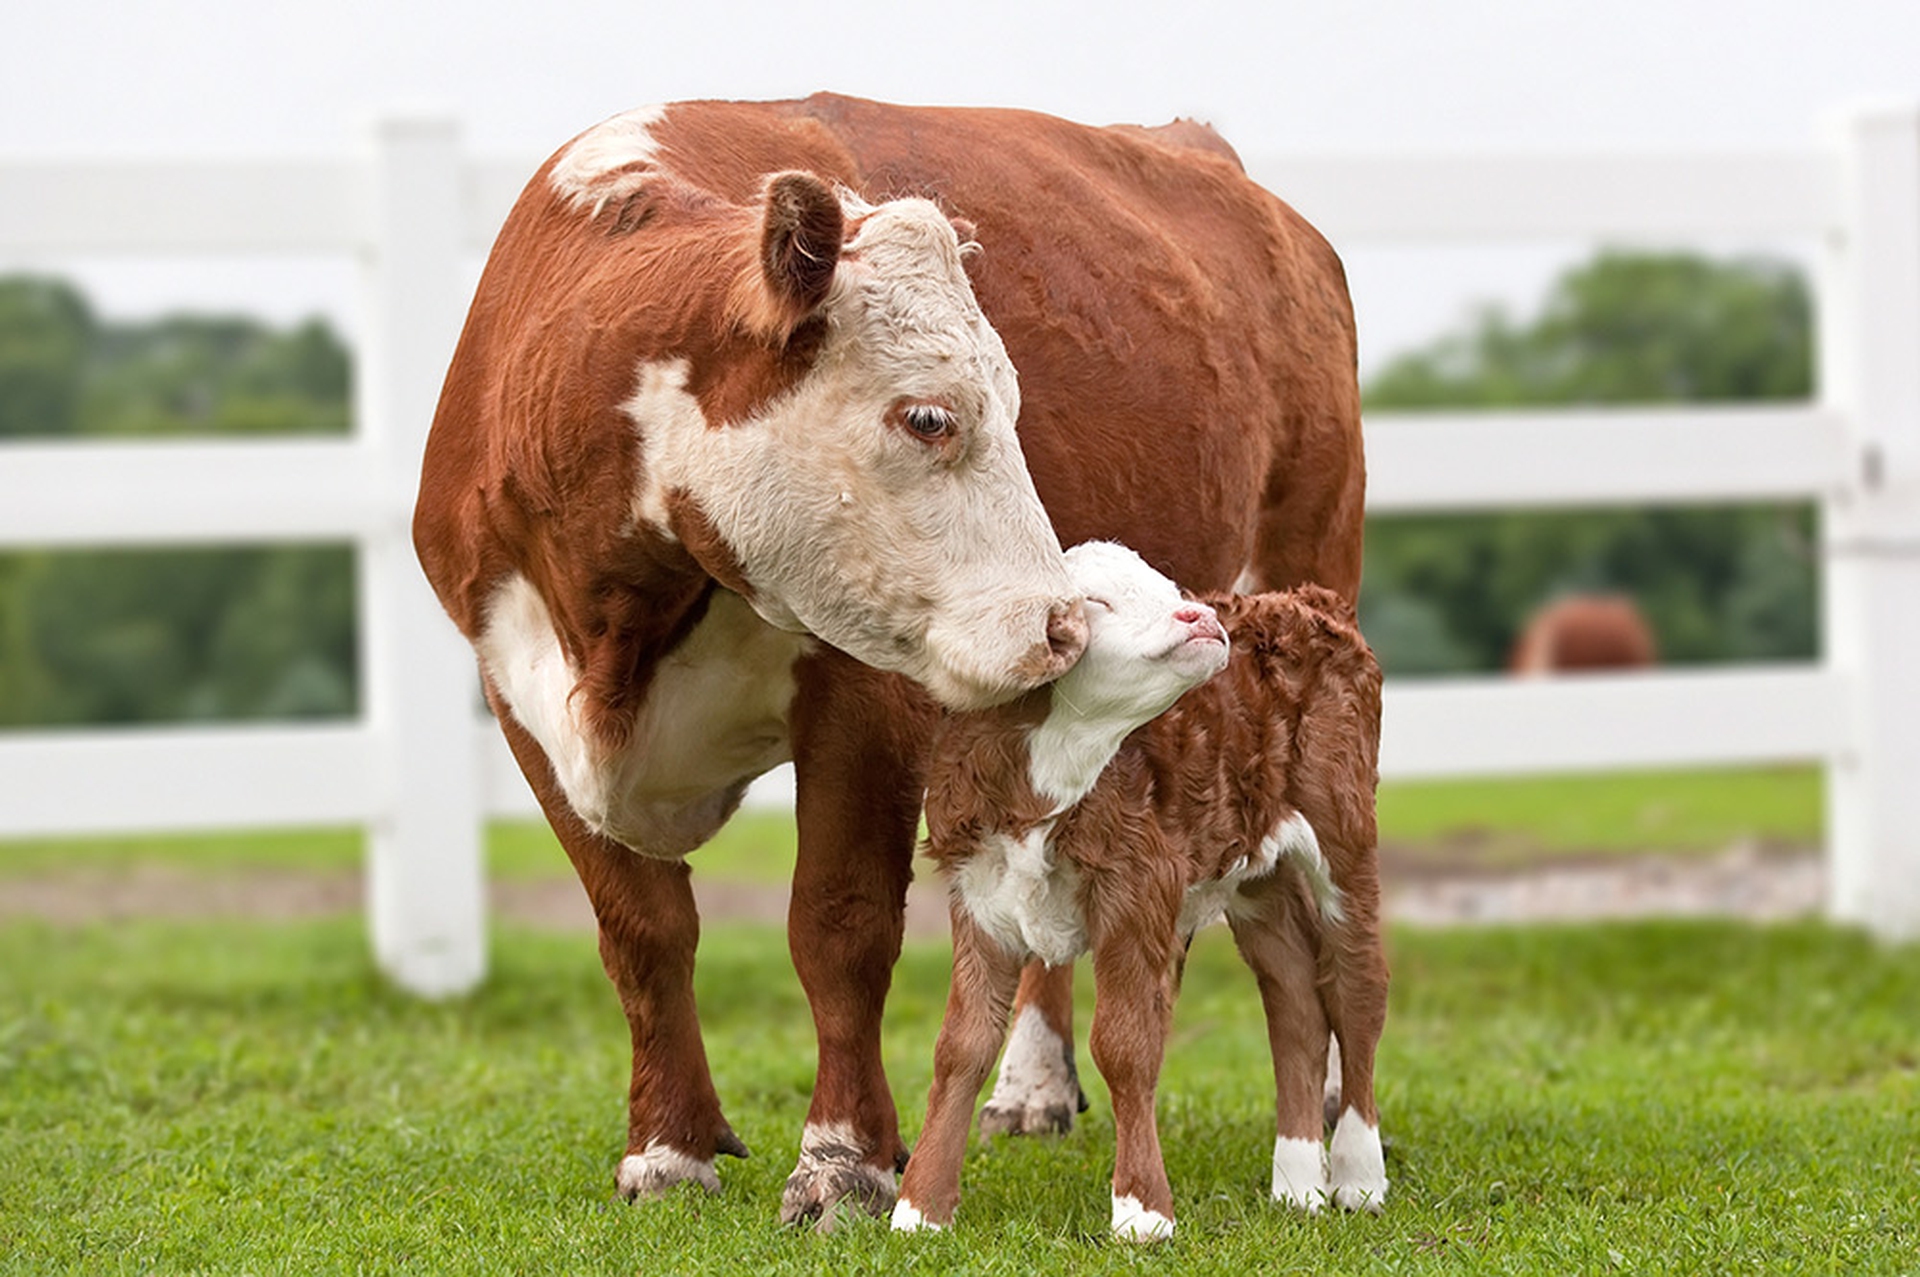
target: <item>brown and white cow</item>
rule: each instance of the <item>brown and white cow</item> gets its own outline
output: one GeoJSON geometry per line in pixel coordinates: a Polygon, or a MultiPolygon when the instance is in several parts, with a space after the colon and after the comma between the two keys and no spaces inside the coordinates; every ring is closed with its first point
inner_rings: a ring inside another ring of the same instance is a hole
{"type": "Polygon", "coordinates": [[[1529,618],[1509,657],[1510,672],[1525,676],[1613,669],[1643,668],[1655,664],[1656,646],[1651,628],[1634,600],[1624,595],[1578,594],[1561,598],[1538,608],[1529,618]]]}
{"type": "MultiPolygon", "coordinates": [[[[632,1198],[687,1181],[716,1186],[715,1155],[746,1151],[722,1115],[705,1062],[690,980],[698,925],[684,858],[725,822],[751,778],[791,757],[796,769],[799,850],[789,920],[791,951],[816,1019],[816,1090],[781,1213],[790,1220],[820,1217],[846,1196],[884,1211],[906,1152],[880,1060],[879,1019],[899,943],[934,702],[971,708],[1015,697],[1070,667],[1084,642],[1084,616],[1064,573],[1059,541],[1124,536],[1160,568],[1198,587],[1319,580],[1351,598],[1359,580],[1363,479],[1351,314],[1338,259],[1297,214],[1244,177],[1226,145],[1202,126],[1095,129],[1016,110],[910,109],[827,95],[781,103],[690,102],[630,112],[580,134],[536,172],[498,236],[448,375],[425,458],[414,536],[427,576],[478,654],[490,705],[588,892],[634,1043],[628,1145],[616,1182],[632,1198]]],[[[1057,972],[1033,984],[1061,1031],[1040,1048],[1071,1059],[1057,972]]]]}
{"type": "Polygon", "coordinates": [[[1272,1156],[1272,1196],[1311,1212],[1330,1198],[1347,1209],[1381,1209],[1387,1188],[1372,1081],[1374,1054],[1386,1013],[1387,970],[1380,941],[1374,804],[1381,675],[1343,600],[1321,588],[1193,601],[1123,546],[1093,542],[1068,552],[1069,569],[1085,600],[1091,634],[1080,662],[1057,681],[1004,706],[949,719],[935,745],[927,804],[928,852],[949,880],[954,968],[925,1122],[892,1217],[895,1229],[945,1226],[957,1208],[961,1162],[974,1103],[999,1051],[1022,963],[1032,958],[1060,967],[1091,949],[1097,986],[1090,1047],[1113,1096],[1116,1143],[1112,1229],[1131,1241],[1170,1237],[1175,1215],[1154,1119],[1155,1090],[1186,946],[1197,929],[1224,916],[1261,989],[1275,1071],[1278,1132],[1272,1156]],[[1338,1046],[1343,1109],[1323,1155],[1322,1095],[1330,1031],[1338,1046]]]}

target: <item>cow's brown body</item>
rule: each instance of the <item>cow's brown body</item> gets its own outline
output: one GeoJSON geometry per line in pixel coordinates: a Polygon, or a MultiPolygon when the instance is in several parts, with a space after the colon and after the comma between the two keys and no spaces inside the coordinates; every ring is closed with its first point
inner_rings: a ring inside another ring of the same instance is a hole
{"type": "MultiPolygon", "coordinates": [[[[580,874],[600,922],[602,955],[633,1029],[629,1154],[653,1159],[623,1190],[644,1195],[682,1178],[711,1183],[714,1154],[745,1151],[722,1117],[705,1065],[690,983],[698,924],[681,855],[705,839],[736,803],[743,777],[613,837],[614,817],[578,811],[556,761],[512,708],[483,646],[504,578],[522,580],[579,677],[570,702],[591,741],[628,741],[722,586],[753,599],[758,569],[708,510],[669,491],[656,504],[662,524],[634,529],[648,441],[627,409],[638,364],[677,358],[708,429],[730,430],[813,375],[806,240],[832,231],[793,181],[792,242],[774,303],[738,301],[739,254],[701,240],[734,215],[751,232],[774,173],[802,171],[876,201],[924,196],[978,235],[966,275],[1019,376],[1019,439],[1033,483],[1062,542],[1122,538],[1162,571],[1197,589],[1318,581],[1351,599],[1358,587],[1364,481],[1350,307],[1337,257],[1293,211],[1245,178],[1226,146],[1205,129],[1090,128],[1018,111],[902,108],[825,95],[791,103],[681,103],[647,119],[652,176],[592,205],[556,192],[563,153],[536,175],[500,234],[450,371],[426,457],[415,529],[421,560],[454,621],[482,648],[489,695],[515,754],[580,874]]],[[[850,1194],[882,1208],[905,1152],[879,1056],[880,1011],[898,949],[932,705],[918,687],[817,644],[795,648],[785,720],[769,724],[797,766],[799,854],[790,919],[791,948],[819,1029],[819,1068],[806,1141],[783,1208],[788,1219],[812,1216],[850,1194]]],[[[1035,980],[1027,996],[1061,1016],[1059,975],[1035,980]]],[[[733,769],[747,775],[771,763],[754,755],[733,769]]]]}
{"type": "Polygon", "coordinates": [[[1631,597],[1609,595],[1572,595],[1538,608],[1529,619],[1510,655],[1509,668],[1514,674],[1527,675],[1650,667],[1656,661],[1656,646],[1650,626],[1631,597]]]}

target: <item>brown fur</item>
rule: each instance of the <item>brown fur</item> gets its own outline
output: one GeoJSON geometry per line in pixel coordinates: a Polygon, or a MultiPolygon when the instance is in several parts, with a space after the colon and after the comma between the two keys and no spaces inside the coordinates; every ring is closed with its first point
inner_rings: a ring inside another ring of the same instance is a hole
{"type": "MultiPolygon", "coordinates": [[[[1096,129],[1017,111],[902,108],[825,94],[792,103],[683,103],[655,131],[658,177],[590,217],[553,193],[544,165],[502,226],[446,380],[425,458],[413,532],[422,565],[449,614],[470,639],[482,631],[493,589],[520,572],[544,598],[566,653],[583,671],[577,696],[592,729],[609,746],[627,740],[661,660],[698,622],[714,584],[744,577],[691,510],[681,510],[683,541],[625,533],[641,460],[632,422],[621,409],[639,361],[672,355],[689,365],[689,388],[717,428],[745,418],[809,371],[820,332],[804,315],[832,236],[818,188],[840,183],[871,199],[925,195],[976,230],[982,247],[966,259],[979,301],[1021,373],[1021,438],[1034,483],[1063,541],[1123,539],[1173,578],[1225,590],[1249,564],[1267,587],[1317,580],[1351,600],[1359,587],[1363,474],[1352,320],[1340,263],[1322,238],[1198,130],[1096,129]]],[[[811,1119],[853,1127],[872,1166],[891,1166],[903,1152],[878,1056],[880,1007],[899,940],[928,720],[924,697],[903,684],[829,655],[803,664],[791,722],[798,769],[800,850],[790,934],[819,1028],[821,1066],[811,1119]]],[[[501,723],[602,918],[602,955],[631,1021],[635,1045],[630,1151],[658,1140],[701,1160],[733,1146],[706,1071],[691,1007],[692,904],[680,871],[619,851],[574,819],[539,750],[502,712],[501,723]]]]}
{"type": "Polygon", "coordinates": [[[1574,595],[1542,607],[1533,614],[1514,647],[1508,664],[1513,673],[1524,674],[1649,667],[1656,662],[1656,646],[1652,631],[1636,604],[1628,596],[1574,595]]]}
{"type": "MultiPolygon", "coordinates": [[[[1153,1095],[1184,942],[1176,924],[1187,888],[1222,877],[1295,811],[1311,823],[1340,897],[1341,917],[1322,916],[1298,870],[1288,862],[1242,887],[1243,904],[1229,916],[1237,944],[1259,980],[1274,1059],[1279,1130],[1284,1136],[1318,1138],[1328,1030],[1341,1042],[1345,1102],[1377,1124],[1372,1087],[1373,1049],[1384,1021],[1387,973],[1379,936],[1375,812],[1381,677],[1347,604],[1327,590],[1309,587],[1283,594],[1210,598],[1233,644],[1227,668],[1128,737],[1090,792],[1056,819],[1050,839],[1054,855],[1077,868],[1098,986],[1091,1048],[1113,1095],[1118,1146],[1113,1189],[1172,1219],[1172,1201],[1154,1127],[1153,1095]]],[[[901,1193],[934,1222],[948,1221],[958,1200],[959,1157],[972,1104],[999,1050],[1016,982],[1016,959],[975,925],[957,888],[953,899],[954,977],[922,1142],[901,1193]]],[[[1031,704],[948,719],[935,750],[927,807],[928,854],[950,873],[980,850],[988,834],[1022,834],[1038,820],[1024,744],[1036,720],[1031,704]]]]}

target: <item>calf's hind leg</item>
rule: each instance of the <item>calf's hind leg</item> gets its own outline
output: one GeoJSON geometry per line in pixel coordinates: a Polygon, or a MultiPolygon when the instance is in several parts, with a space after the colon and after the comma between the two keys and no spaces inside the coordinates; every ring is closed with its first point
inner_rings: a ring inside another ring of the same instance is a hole
{"type": "Polygon", "coordinates": [[[1294,875],[1281,871],[1258,884],[1260,891],[1248,893],[1246,905],[1229,913],[1229,923],[1239,952],[1255,974],[1266,1020],[1275,1079],[1277,1133],[1273,1150],[1271,1192],[1275,1200],[1309,1213],[1320,1211],[1329,1196],[1323,1143],[1322,1085],[1326,1074],[1329,1031],[1318,985],[1318,959],[1311,940],[1313,919],[1294,875]]]}
{"type": "Polygon", "coordinates": [[[1384,1206],[1388,1188],[1373,1079],[1375,1054],[1386,1017],[1389,974],[1379,933],[1377,885],[1367,890],[1350,890],[1343,900],[1343,919],[1325,924],[1321,956],[1321,993],[1328,1020],[1339,1047],[1341,1082],[1341,1111],[1331,1136],[1328,1182],[1334,1202],[1346,1209],[1379,1212],[1384,1206]]]}

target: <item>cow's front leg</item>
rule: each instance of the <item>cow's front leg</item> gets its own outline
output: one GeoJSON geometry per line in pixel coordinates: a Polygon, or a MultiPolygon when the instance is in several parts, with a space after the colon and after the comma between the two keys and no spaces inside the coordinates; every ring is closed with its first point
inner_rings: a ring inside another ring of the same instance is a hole
{"type": "Polygon", "coordinates": [[[982,1135],[1068,1133],[1077,1114],[1086,1111],[1088,1103],[1079,1084],[1074,1055],[1073,1016],[1074,977],[1071,963],[1050,967],[1035,958],[1023,970],[1014,1004],[1013,1024],[994,1089],[978,1120],[982,1135]]]}
{"type": "Polygon", "coordinates": [[[902,937],[904,904],[922,793],[919,763],[932,714],[925,698],[903,680],[868,669],[832,651],[802,662],[793,713],[798,853],[789,913],[790,950],[814,1017],[819,1065],[798,1161],[783,1191],[781,1218],[790,1223],[813,1221],[829,1228],[839,1203],[848,1199],[873,1214],[885,1214],[894,1204],[896,1175],[907,1159],[880,1051],[881,1016],[902,937]]]}
{"type": "Polygon", "coordinates": [[[711,1080],[696,1012],[692,979],[700,925],[685,863],[650,858],[592,832],[579,818],[556,783],[543,751],[508,711],[498,718],[510,745],[579,876],[597,917],[602,964],[616,989],[629,1024],[632,1051],[627,1150],[616,1175],[617,1191],[628,1200],[652,1198],[685,1181],[718,1191],[717,1154],[746,1157],[748,1150],[725,1121],[711,1080]]]}

